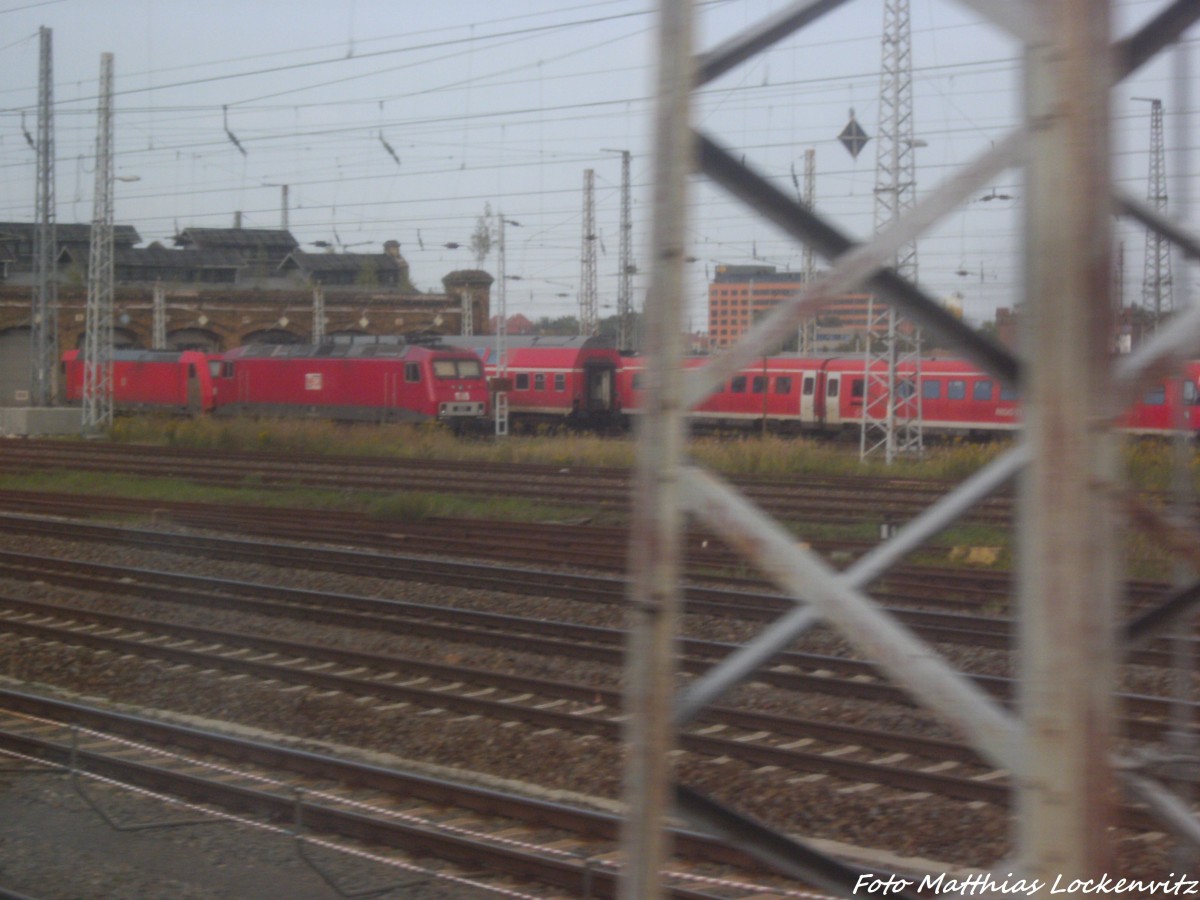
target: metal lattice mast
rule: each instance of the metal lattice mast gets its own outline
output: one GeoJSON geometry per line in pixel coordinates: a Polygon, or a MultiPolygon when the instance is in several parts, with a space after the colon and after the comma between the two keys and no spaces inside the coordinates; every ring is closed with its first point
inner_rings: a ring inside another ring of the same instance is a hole
{"type": "MultiPolygon", "coordinates": [[[[889,465],[897,455],[919,453],[923,450],[919,381],[921,349],[918,329],[902,329],[893,304],[879,302],[873,295],[869,302],[865,357],[864,395],[860,454],[863,460],[882,449],[889,465]]],[[[877,234],[901,219],[916,204],[910,8],[908,0],[885,0],[882,46],[882,66],[875,197],[875,230],[877,234]]],[[[917,252],[915,240],[898,247],[894,263],[895,272],[912,283],[917,283],[917,252]]]]}
{"type": "Polygon", "coordinates": [[[113,54],[105,53],[101,55],[100,97],[96,146],[94,211],[91,232],[85,326],[82,429],[85,434],[96,434],[110,426],[113,418],[113,392],[112,369],[114,342],[113,296],[114,292],[113,247],[113,124],[112,120],[113,54]]]}
{"type": "Polygon", "coordinates": [[[312,331],[312,344],[323,344],[326,335],[325,330],[326,319],[324,291],[322,285],[316,285],[313,290],[312,331]]]}
{"type": "Polygon", "coordinates": [[[497,260],[497,299],[496,354],[493,379],[494,391],[495,434],[500,437],[509,434],[507,368],[507,352],[506,255],[505,232],[506,222],[503,212],[498,212],[498,247],[497,260]]]}
{"type": "Polygon", "coordinates": [[[461,315],[460,332],[462,336],[474,336],[474,320],[473,313],[474,309],[473,296],[473,290],[469,287],[464,287],[462,297],[462,308],[461,315]]]}
{"type": "Polygon", "coordinates": [[[632,276],[634,269],[632,259],[631,182],[631,151],[622,151],[622,190],[619,261],[620,272],[618,286],[618,348],[624,350],[633,350],[632,321],[632,276]]]}
{"type": "Polygon", "coordinates": [[[596,254],[595,248],[596,238],[594,200],[594,170],[588,168],[584,173],[584,204],[581,255],[580,322],[580,334],[586,336],[596,335],[598,329],[596,254]]]}
{"type": "MultiPolygon", "coordinates": [[[[811,211],[815,208],[815,149],[806,149],[804,159],[803,202],[806,208],[811,211]]],[[[813,312],[802,320],[798,343],[799,351],[803,354],[815,353],[817,318],[817,313],[813,312]]],[[[811,243],[805,243],[803,257],[804,273],[804,283],[806,287],[811,286],[815,280],[815,254],[811,243]]]]}
{"type": "Polygon", "coordinates": [[[631,182],[631,151],[622,151],[622,190],[619,261],[620,272],[618,286],[618,348],[624,350],[632,350],[632,275],[634,269],[632,259],[631,182]]]}
{"type": "Polygon", "coordinates": [[[31,385],[30,400],[33,406],[48,406],[54,401],[58,351],[57,320],[57,285],[54,277],[55,257],[57,253],[54,170],[53,98],[52,32],[50,28],[42,27],[40,31],[38,124],[34,248],[35,285],[31,315],[31,385]]]}
{"type": "MultiPolygon", "coordinates": [[[[1173,309],[1172,288],[1171,243],[1160,233],[1148,228],[1146,232],[1142,302],[1144,310],[1153,312],[1155,327],[1164,314],[1173,309]]],[[[1167,207],[1167,192],[1165,172],[1165,149],[1163,127],[1163,105],[1161,99],[1136,97],[1135,99],[1151,103],[1151,135],[1147,199],[1151,207],[1160,214],[1165,215],[1167,207]]]]}
{"type": "Polygon", "coordinates": [[[156,350],[167,349],[166,296],[165,288],[159,280],[155,285],[153,290],[152,313],[153,317],[152,324],[152,348],[156,350]]]}

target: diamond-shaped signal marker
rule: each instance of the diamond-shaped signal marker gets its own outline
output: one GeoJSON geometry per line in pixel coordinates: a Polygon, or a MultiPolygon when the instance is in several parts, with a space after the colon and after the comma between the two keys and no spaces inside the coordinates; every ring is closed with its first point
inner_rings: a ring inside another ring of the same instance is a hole
{"type": "Polygon", "coordinates": [[[852,115],[848,123],[839,135],[839,139],[843,145],[853,157],[857,157],[870,138],[852,115]]]}

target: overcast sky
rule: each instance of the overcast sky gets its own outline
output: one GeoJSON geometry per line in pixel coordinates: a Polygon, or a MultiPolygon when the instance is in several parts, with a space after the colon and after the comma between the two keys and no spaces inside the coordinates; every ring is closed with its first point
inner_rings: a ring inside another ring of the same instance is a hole
{"type": "MultiPolygon", "coordinates": [[[[229,227],[239,211],[245,227],[280,227],[283,185],[289,185],[288,227],[307,251],[322,242],[364,252],[398,239],[420,289],[439,291],[446,272],[477,265],[468,244],[485,205],[522,224],[507,230],[510,311],[535,317],[578,313],[584,170],[594,169],[601,316],[615,312],[619,235],[621,149],[633,153],[634,254],[643,271],[635,283],[635,302],[641,303],[650,208],[648,136],[652,113],[654,5],[644,0],[420,2],[416,0],[208,0],[4,0],[0,13],[0,219],[32,220],[36,160],[23,132],[36,135],[38,27],[53,29],[57,215],[60,222],[91,221],[99,55],[114,53],[116,170],[116,192],[116,220],[165,245],[184,227],[229,227]]],[[[836,141],[852,110],[870,136],[877,132],[882,1],[856,0],[724,77],[697,97],[696,123],[793,193],[809,147],[816,151],[816,205],[856,237],[867,238],[873,229],[875,141],[855,159],[836,141]]],[[[911,0],[915,112],[918,193],[924,193],[1012,126],[1020,114],[1017,46],[950,1],[911,0]]],[[[970,202],[919,245],[920,280],[933,295],[961,293],[967,316],[978,321],[1015,302],[1018,273],[1013,246],[1021,201],[1019,173],[1010,172],[986,193],[1014,198],[970,202]]],[[[698,183],[695,194],[689,291],[694,328],[706,328],[705,284],[717,265],[759,263],[802,269],[802,249],[710,187],[698,183]]],[[[1114,92],[1116,169],[1129,191],[1146,196],[1151,106],[1132,97],[1161,97],[1168,108],[1167,147],[1173,153],[1171,69],[1163,59],[1114,92]]],[[[700,46],[710,46],[783,5],[775,0],[700,1],[700,46]]],[[[1140,302],[1144,231],[1123,226],[1126,303],[1140,302]]],[[[1131,0],[1118,4],[1118,34],[1153,15],[1166,0],[1131,0]]],[[[495,271],[495,251],[481,265],[495,271]]]]}

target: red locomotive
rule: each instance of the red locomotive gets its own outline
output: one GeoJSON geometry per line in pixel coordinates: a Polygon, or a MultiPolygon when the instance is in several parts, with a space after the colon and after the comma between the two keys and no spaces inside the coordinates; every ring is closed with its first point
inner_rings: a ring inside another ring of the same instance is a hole
{"type": "MultiPolygon", "coordinates": [[[[343,421],[398,422],[442,421],[464,425],[487,415],[487,389],[480,360],[472,352],[399,340],[358,340],[317,345],[266,345],[241,347],[223,354],[208,355],[194,351],[116,351],[113,362],[113,397],[115,410],[283,416],[333,419],[343,421]]],[[[66,402],[81,402],[83,391],[83,364],[78,351],[70,351],[63,356],[63,383],[66,402]]]]}
{"type": "Polygon", "coordinates": [[[463,423],[483,417],[487,410],[487,389],[480,360],[473,354],[461,350],[396,341],[368,343],[360,339],[353,342],[311,345],[262,345],[237,348],[213,359],[214,412],[220,415],[248,414],[329,418],[345,421],[395,422],[441,421],[463,423]]]}
{"type": "MultiPolygon", "coordinates": [[[[113,356],[113,397],[115,409],[128,412],[157,411],[191,414],[212,412],[214,403],[214,393],[208,355],[198,351],[170,351],[116,350],[113,356]]],[[[61,366],[61,391],[67,403],[80,403],[83,397],[84,367],[81,350],[71,350],[63,354],[61,366]]]]}

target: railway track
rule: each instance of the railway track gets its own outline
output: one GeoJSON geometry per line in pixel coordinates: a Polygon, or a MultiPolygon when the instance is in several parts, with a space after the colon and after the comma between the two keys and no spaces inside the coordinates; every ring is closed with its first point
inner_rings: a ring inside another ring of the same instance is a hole
{"type": "MultiPolygon", "coordinates": [[[[292,840],[319,845],[334,836],[403,852],[402,865],[411,873],[413,856],[427,855],[456,863],[460,874],[442,872],[437,877],[469,886],[507,876],[570,892],[572,896],[615,897],[618,869],[612,860],[621,820],[613,815],[268,743],[14,691],[0,690],[0,751],[14,758],[49,766],[75,777],[139,788],[198,804],[196,823],[216,824],[211,808],[224,809],[244,823],[253,815],[258,825],[290,835],[292,840]]],[[[672,836],[683,864],[667,874],[669,895],[684,900],[710,900],[717,896],[702,886],[717,885],[725,898],[773,891],[775,896],[815,896],[810,892],[790,891],[742,852],[695,832],[673,829],[672,836]],[[704,877],[688,870],[687,860],[704,863],[704,877]],[[725,867],[725,877],[711,875],[713,864],[725,867]]]]}
{"type": "MultiPolygon", "coordinates": [[[[195,483],[234,487],[310,486],[342,490],[387,491],[418,491],[533,498],[540,502],[626,508],[629,500],[629,472],[623,469],[521,464],[479,464],[453,461],[226,453],[130,445],[82,444],[58,441],[0,442],[0,462],[11,471],[79,470],[150,477],[181,478],[195,483]]],[[[952,488],[952,484],[914,480],[881,481],[867,477],[808,477],[788,480],[734,479],[739,488],[769,513],[781,518],[833,524],[905,521],[952,488]]],[[[1011,521],[1011,498],[1001,495],[980,503],[970,517],[972,522],[1005,525],[1011,521]]]]}
{"type": "MultiPolygon", "coordinates": [[[[415,716],[484,721],[573,740],[618,744],[622,633],[608,628],[370,597],[59,559],[9,551],[0,554],[0,579],[155,601],[153,610],[133,616],[15,596],[0,600],[0,643],[108,658],[214,684],[252,684],[337,699],[345,708],[410,707],[415,716]],[[186,608],[429,640],[432,647],[488,647],[491,651],[578,660],[610,670],[607,681],[544,679],[452,663],[456,649],[439,651],[445,662],[393,654],[381,655],[248,631],[184,624],[186,608]]],[[[287,569],[521,593],[616,611],[625,603],[624,530],[556,524],[549,527],[464,522],[376,523],[339,513],[318,529],[296,524],[297,511],[232,510],[201,504],[72,501],[18,492],[0,496],[0,508],[19,507],[35,514],[0,516],[0,533],[118,546],[132,554],[143,550],[287,569]],[[151,528],[118,527],[48,517],[115,513],[153,519],[151,528]],[[584,558],[593,572],[546,571],[531,564],[530,545],[555,549],[553,559],[543,549],[535,562],[577,568],[584,558]],[[244,539],[172,531],[174,527],[238,532],[244,539]],[[485,557],[496,565],[457,562],[462,554],[485,557]]],[[[923,796],[1003,812],[1008,790],[1006,774],[987,767],[962,745],[894,727],[875,728],[731,705],[713,710],[682,735],[683,749],[703,767],[724,761],[780,781],[779,795],[813,779],[840,785],[836,790],[920,808],[923,796]]],[[[873,587],[872,594],[915,631],[944,644],[1007,651],[1011,624],[1004,616],[1009,585],[1002,572],[943,573],[924,566],[904,566],[873,587]]],[[[791,604],[744,577],[722,548],[698,534],[689,539],[689,564],[698,581],[687,589],[687,610],[702,622],[730,622],[729,634],[775,618],[791,604]]],[[[798,649],[781,656],[750,686],[889,708],[909,702],[866,661],[798,649]]],[[[1129,691],[1121,697],[1127,738],[1160,742],[1169,712],[1163,698],[1129,691]]],[[[738,641],[689,638],[681,642],[683,672],[698,674],[729,653],[738,641]]],[[[1161,646],[1151,645],[1130,661],[1150,670],[1170,663],[1161,646]]],[[[1008,698],[1012,685],[1004,677],[977,673],[978,684],[998,698],[1008,698]]],[[[837,542],[815,548],[849,562],[866,547],[837,542]]],[[[1139,808],[1125,807],[1124,825],[1139,832],[1155,827],[1139,808]]],[[[1134,597],[1153,596],[1159,585],[1133,585],[1134,597]]]]}
{"type": "MultiPolygon", "coordinates": [[[[97,650],[144,655],[172,665],[213,666],[233,673],[289,682],[298,677],[308,687],[388,700],[437,707],[450,697],[445,687],[429,690],[382,681],[380,673],[399,671],[451,685],[466,685],[466,699],[455,700],[454,710],[465,715],[512,714],[513,700],[478,700],[475,691],[505,689],[534,702],[530,724],[617,739],[616,712],[620,707],[620,693],[594,685],[564,684],[359,653],[182,625],[165,619],[140,619],[0,596],[0,631],[46,641],[60,640],[97,650]],[[582,704],[585,710],[544,712],[539,703],[582,704]],[[330,667],[375,673],[348,681],[344,675],[323,674],[330,667]],[[111,629],[148,639],[114,638],[111,629]],[[204,660],[213,651],[219,659],[204,660]]],[[[0,576],[118,594],[135,594],[169,604],[185,603],[201,609],[223,608],[279,617],[428,636],[448,642],[480,642],[494,647],[585,659],[618,668],[623,663],[620,632],[558,622],[534,622],[516,617],[347,596],[336,596],[197,577],[27,557],[0,553],[0,576]]],[[[796,739],[811,741],[831,732],[819,723],[720,708],[703,721],[704,734],[731,727],[783,740],[786,752],[766,750],[739,737],[685,741],[689,749],[766,765],[829,773],[827,759],[786,746],[796,739]]],[[[882,680],[869,662],[792,651],[780,655],[757,679],[775,687],[906,704],[904,693],[882,680]]],[[[892,733],[834,727],[837,741],[853,740],[858,746],[930,760],[937,764],[969,762],[970,758],[963,747],[942,741],[898,740],[892,733]]],[[[1162,698],[1128,695],[1122,698],[1132,718],[1126,722],[1131,737],[1159,739],[1170,710],[1162,698]]],[[[683,671],[701,673],[733,648],[717,641],[683,640],[683,671]]],[[[846,772],[866,780],[903,787],[915,777],[906,769],[894,776],[848,764],[846,772]]],[[[957,798],[1000,802],[1006,788],[990,784],[980,793],[974,785],[938,791],[957,798]]],[[[1008,697],[1012,687],[1006,678],[975,676],[979,684],[996,696],[1008,697]]]]}
{"type": "MultiPolygon", "coordinates": [[[[564,580],[556,573],[467,565],[444,560],[431,562],[384,552],[399,547],[410,551],[460,555],[470,559],[493,558],[568,564],[585,559],[595,568],[623,572],[623,555],[617,555],[606,567],[603,549],[615,541],[624,547],[624,533],[618,529],[586,529],[545,526],[513,527],[500,547],[494,545],[493,536],[501,532],[500,523],[473,523],[468,520],[432,522],[431,537],[422,522],[406,523],[402,533],[370,526],[363,542],[371,554],[354,556],[365,567],[379,568],[378,553],[397,562],[391,577],[401,577],[409,564],[415,566],[411,577],[476,576],[476,584],[537,593],[561,592],[567,597],[622,604],[626,585],[622,579],[593,579],[590,589],[579,590],[589,576],[564,580]]],[[[1007,607],[1009,580],[1006,573],[939,570],[931,567],[909,566],[896,568],[872,594],[902,622],[930,640],[1008,650],[1011,643],[1012,621],[999,614],[1007,607]]],[[[103,498],[67,498],[61,502],[56,496],[35,498],[30,508],[56,513],[134,512],[186,525],[260,535],[272,541],[258,547],[263,552],[295,553],[273,538],[288,537],[360,546],[359,517],[343,516],[313,528],[307,515],[298,518],[290,511],[229,510],[204,504],[162,504],[144,501],[110,502],[103,498]]],[[[730,589],[688,588],[687,600],[689,612],[771,622],[791,604],[784,598],[762,590],[762,582],[729,578],[730,589]]],[[[7,529],[106,541],[106,527],[0,515],[0,531],[7,529]]],[[[1170,650],[1160,642],[1130,654],[1129,663],[1170,667],[1170,650]]],[[[119,540],[161,549],[168,538],[162,531],[123,529],[119,540]]],[[[708,558],[703,538],[692,536],[692,569],[703,571],[708,582],[716,563],[708,558]]],[[[1148,582],[1131,583],[1133,609],[1159,595],[1166,587],[1148,582]]],[[[229,545],[176,536],[171,543],[229,549],[229,545]]],[[[7,507],[23,503],[21,491],[0,496],[0,504],[7,507]]],[[[320,550],[321,559],[345,560],[335,551],[320,550]]]]}

